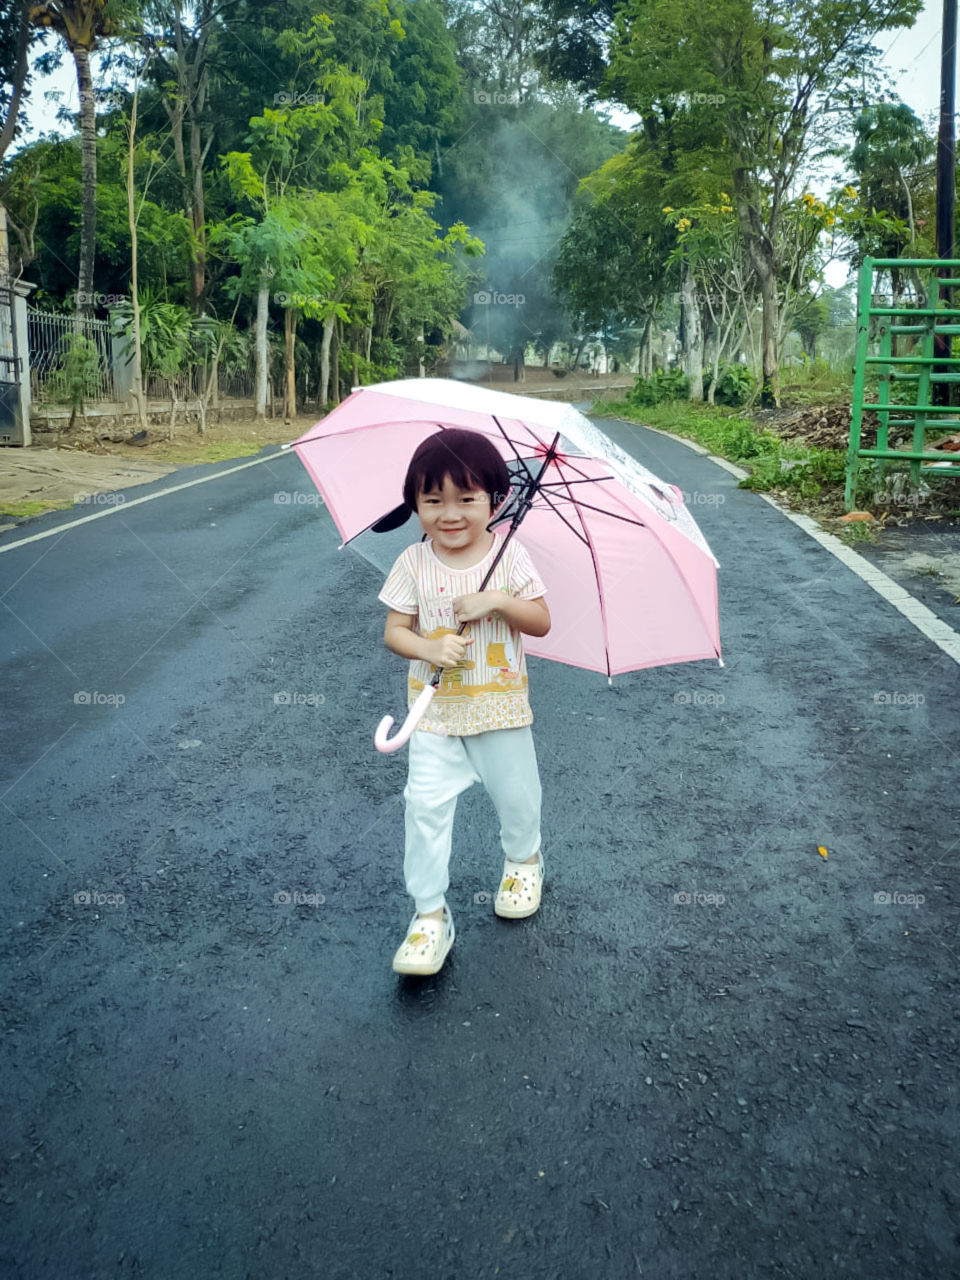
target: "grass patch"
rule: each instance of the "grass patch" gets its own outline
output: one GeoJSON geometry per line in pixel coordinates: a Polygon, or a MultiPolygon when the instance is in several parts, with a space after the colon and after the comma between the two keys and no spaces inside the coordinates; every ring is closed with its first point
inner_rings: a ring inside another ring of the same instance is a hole
{"type": "Polygon", "coordinates": [[[0,517],[6,516],[19,519],[32,517],[51,510],[68,509],[74,505],[72,500],[51,500],[26,500],[4,504],[0,510],[0,517]]]}
{"type": "Polygon", "coordinates": [[[758,426],[726,407],[672,400],[656,406],[635,407],[628,404],[598,403],[592,412],[623,418],[693,440],[713,453],[749,470],[751,474],[739,483],[739,487],[757,491],[772,492],[803,500],[839,497],[841,508],[845,476],[845,455],[843,451],[809,446],[795,440],[786,440],[774,432],[758,426]]]}

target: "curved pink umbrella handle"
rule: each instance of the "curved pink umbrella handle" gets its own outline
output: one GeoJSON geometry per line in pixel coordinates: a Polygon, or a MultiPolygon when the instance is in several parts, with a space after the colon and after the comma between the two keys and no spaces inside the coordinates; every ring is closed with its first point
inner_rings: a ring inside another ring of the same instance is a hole
{"type": "Polygon", "coordinates": [[[425,712],[435,693],[435,685],[427,684],[409,710],[405,721],[392,739],[386,737],[394,723],[394,718],[388,715],[383,717],[377,728],[374,737],[375,746],[380,752],[389,753],[397,750],[407,742],[425,712]]]}

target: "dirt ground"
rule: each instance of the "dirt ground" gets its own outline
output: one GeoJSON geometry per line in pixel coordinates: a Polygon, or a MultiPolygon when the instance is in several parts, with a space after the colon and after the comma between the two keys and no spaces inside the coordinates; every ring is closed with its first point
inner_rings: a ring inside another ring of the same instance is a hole
{"type": "Polygon", "coordinates": [[[310,415],[286,424],[281,418],[258,425],[255,420],[209,425],[203,437],[194,430],[181,430],[171,442],[164,427],[152,427],[145,438],[134,443],[95,435],[92,430],[75,429],[70,435],[36,432],[31,447],[0,449],[0,528],[10,527],[11,520],[2,521],[2,515],[21,519],[49,509],[91,503],[97,496],[143,484],[172,473],[182,466],[258,454],[265,445],[289,442],[306,432],[316,419],[310,415]]]}

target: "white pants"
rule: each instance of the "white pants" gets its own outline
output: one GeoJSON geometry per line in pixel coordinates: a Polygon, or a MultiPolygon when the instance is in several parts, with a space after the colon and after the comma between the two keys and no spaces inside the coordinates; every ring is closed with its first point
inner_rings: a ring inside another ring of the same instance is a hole
{"type": "Polygon", "coordinates": [[[456,805],[459,794],[476,782],[481,782],[491,797],[500,820],[500,838],[504,856],[514,861],[525,861],[540,850],[541,787],[531,727],[493,730],[473,735],[446,737],[418,730],[410,737],[408,782],[404,790],[406,839],[404,873],[407,892],[415,899],[417,912],[431,912],[444,905],[449,882],[448,872],[456,805]]]}

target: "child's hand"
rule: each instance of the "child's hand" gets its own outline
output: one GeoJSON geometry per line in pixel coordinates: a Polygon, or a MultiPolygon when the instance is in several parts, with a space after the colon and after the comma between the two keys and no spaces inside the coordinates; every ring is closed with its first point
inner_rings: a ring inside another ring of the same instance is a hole
{"type": "Polygon", "coordinates": [[[473,643],[473,638],[470,634],[457,635],[450,633],[431,641],[432,653],[428,660],[434,666],[445,668],[457,666],[464,657],[466,652],[467,646],[473,643]]]}
{"type": "Polygon", "coordinates": [[[497,609],[502,592],[490,590],[485,591],[469,593],[456,597],[453,601],[454,617],[457,625],[465,621],[476,621],[492,613],[497,609]]]}

